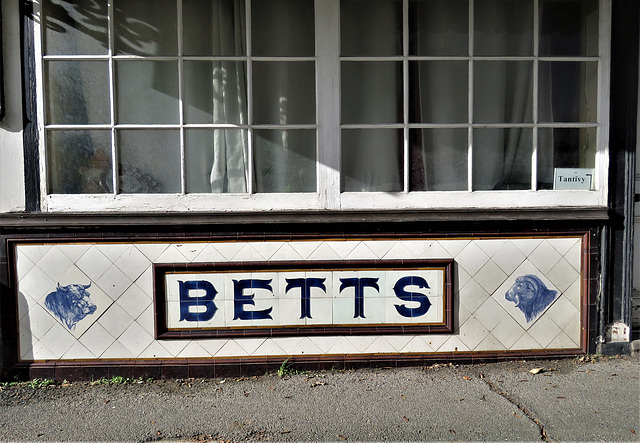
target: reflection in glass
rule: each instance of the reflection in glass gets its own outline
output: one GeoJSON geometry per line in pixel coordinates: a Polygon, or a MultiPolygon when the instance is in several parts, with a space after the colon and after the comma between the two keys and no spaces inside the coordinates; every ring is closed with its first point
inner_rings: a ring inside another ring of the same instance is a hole
{"type": "Polygon", "coordinates": [[[533,149],[533,128],[481,128],[473,130],[473,190],[516,190],[531,189],[531,161],[533,149]]]}
{"type": "Polygon", "coordinates": [[[97,55],[107,55],[108,43],[108,33],[107,2],[91,0],[43,0],[43,9],[44,25],[42,29],[44,36],[44,53],[48,55],[54,54],[59,55],[92,54],[97,55]]]}
{"type": "Polygon", "coordinates": [[[247,124],[246,70],[246,63],[238,61],[184,61],[184,112],[185,122],[189,124],[199,123],[204,124],[247,124]]]}
{"type": "Polygon", "coordinates": [[[340,16],[341,26],[340,30],[341,50],[341,56],[381,56],[402,55],[402,1],[396,0],[343,0],[339,3],[341,7],[340,16]]]}
{"type": "Polygon", "coordinates": [[[417,80],[410,83],[409,90],[409,100],[418,102],[410,105],[410,114],[409,118],[411,123],[466,123],[468,119],[468,63],[464,61],[409,61],[409,68],[412,78],[417,80]]]}
{"type": "Polygon", "coordinates": [[[402,63],[393,61],[351,61],[341,63],[341,115],[343,124],[368,123],[399,123],[403,121],[402,110],[402,63]]]}
{"type": "Polygon", "coordinates": [[[540,31],[539,50],[540,56],[598,56],[598,24],[599,20],[598,7],[598,0],[584,0],[580,1],[568,0],[541,0],[540,5],[540,31]]]}
{"type": "Polygon", "coordinates": [[[487,56],[528,56],[533,55],[533,2],[516,0],[475,0],[474,7],[474,55],[487,56]]]}
{"type": "Polygon", "coordinates": [[[403,190],[403,135],[402,130],[394,129],[344,129],[342,133],[342,160],[341,164],[342,190],[348,192],[379,191],[391,192],[403,190]]]}
{"type": "Polygon", "coordinates": [[[532,122],[533,109],[532,104],[532,73],[533,63],[528,61],[475,61],[474,66],[474,101],[473,105],[474,113],[474,123],[527,123],[532,122]]]}
{"type": "Polygon", "coordinates": [[[48,192],[54,194],[86,194],[109,193],[113,192],[112,179],[111,140],[110,130],[78,130],[62,131],[47,131],[47,174],[48,192]]]}
{"type": "Polygon", "coordinates": [[[115,2],[114,10],[115,42],[115,54],[148,55],[177,55],[178,42],[177,37],[177,7],[176,0],[138,0],[134,1],[127,0],[115,2]]]}
{"type": "Polygon", "coordinates": [[[540,128],[538,138],[538,189],[553,189],[554,168],[595,168],[595,162],[597,142],[597,128],[540,128]]]}
{"type": "Polygon", "coordinates": [[[46,108],[47,112],[46,119],[46,124],[110,124],[110,116],[108,68],[107,62],[99,61],[46,61],[45,66],[45,84],[46,108]]]}
{"type": "Polygon", "coordinates": [[[597,78],[598,62],[583,62],[563,61],[553,62],[539,61],[539,121],[544,122],[597,122],[597,78]]]}
{"type": "Polygon", "coordinates": [[[468,189],[468,170],[467,166],[468,160],[467,148],[468,144],[468,132],[466,128],[440,128],[436,129],[411,129],[410,134],[410,191],[459,191],[468,189]]]}
{"type": "Polygon", "coordinates": [[[255,61],[253,67],[254,124],[314,124],[316,120],[315,91],[315,63],[310,61],[288,62],[261,62],[255,61]]]}
{"type": "Polygon", "coordinates": [[[467,56],[469,52],[468,30],[469,26],[468,0],[409,0],[409,54],[417,56],[467,56]]]}
{"type": "Polygon", "coordinates": [[[118,123],[146,123],[150,124],[179,123],[178,92],[178,64],[174,61],[160,61],[138,60],[131,61],[117,60],[115,65],[116,69],[116,93],[117,119],[118,123]]]}
{"type": "Polygon", "coordinates": [[[246,54],[246,32],[244,0],[183,0],[182,4],[183,12],[183,42],[184,54],[188,56],[241,56],[246,54]]]}
{"type": "Polygon", "coordinates": [[[177,193],[181,192],[180,134],[178,130],[153,130],[149,129],[135,130],[118,130],[119,185],[121,193],[177,193]]]}
{"type": "Polygon", "coordinates": [[[248,131],[231,129],[189,129],[185,131],[186,167],[187,193],[247,193],[248,159],[248,131]]]}
{"type": "Polygon", "coordinates": [[[293,130],[254,130],[254,151],[255,191],[261,193],[316,192],[316,139],[315,130],[297,129],[293,130]]]}
{"type": "Polygon", "coordinates": [[[310,0],[260,0],[252,2],[251,9],[252,25],[252,56],[315,56],[315,33],[314,2],[310,0]]]}

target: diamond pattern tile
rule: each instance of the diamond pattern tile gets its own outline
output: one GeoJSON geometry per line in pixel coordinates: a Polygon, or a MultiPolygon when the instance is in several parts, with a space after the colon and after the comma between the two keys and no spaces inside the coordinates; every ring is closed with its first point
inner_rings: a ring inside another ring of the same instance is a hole
{"type": "Polygon", "coordinates": [[[38,265],[49,277],[55,280],[58,275],[65,274],[73,266],[73,262],[64,255],[59,248],[53,248],[48,252],[39,260],[38,265]]]}

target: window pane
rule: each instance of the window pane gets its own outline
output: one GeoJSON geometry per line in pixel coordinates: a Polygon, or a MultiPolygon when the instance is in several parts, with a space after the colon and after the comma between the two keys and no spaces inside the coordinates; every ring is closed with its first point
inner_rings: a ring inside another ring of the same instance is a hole
{"type": "Polygon", "coordinates": [[[174,123],[179,123],[178,92],[178,62],[166,61],[144,61],[140,60],[130,61],[117,60],[116,65],[116,90],[117,122],[122,123],[147,123],[151,124],[174,123]]]}
{"type": "Polygon", "coordinates": [[[253,62],[254,124],[316,124],[315,87],[315,62],[304,62],[253,62]]]}
{"type": "Polygon", "coordinates": [[[439,128],[437,129],[418,129],[410,131],[410,166],[411,170],[410,185],[410,191],[459,191],[468,189],[468,156],[467,152],[468,140],[468,131],[464,128],[459,129],[439,128]]]}
{"type": "Polygon", "coordinates": [[[216,123],[241,124],[247,124],[246,63],[235,61],[184,61],[184,114],[185,122],[191,124],[197,123],[206,124],[216,123]]]}
{"type": "Polygon", "coordinates": [[[252,2],[252,56],[315,56],[315,31],[314,4],[313,0],[260,0],[252,2]]]}
{"type": "Polygon", "coordinates": [[[554,168],[595,168],[595,156],[597,148],[597,128],[540,128],[538,138],[538,189],[553,189],[554,168]]]}
{"type": "Polygon", "coordinates": [[[190,129],[185,132],[187,193],[247,193],[248,157],[248,131],[244,130],[220,129],[190,129]]]}
{"type": "Polygon", "coordinates": [[[255,191],[261,193],[290,192],[316,192],[316,139],[315,130],[254,130],[254,157],[255,179],[255,191]]]}
{"type": "Polygon", "coordinates": [[[411,61],[409,65],[411,82],[409,88],[409,100],[417,103],[410,103],[410,123],[468,123],[468,61],[425,61],[415,62],[411,61]]]}
{"type": "Polygon", "coordinates": [[[597,80],[598,62],[573,62],[567,61],[551,62],[539,61],[539,121],[544,122],[597,122],[597,80]]]}
{"type": "Polygon", "coordinates": [[[41,29],[44,34],[44,54],[107,54],[108,42],[107,2],[91,0],[74,0],[70,1],[64,0],[44,0],[43,5],[44,25],[41,29]]]}
{"type": "Polygon", "coordinates": [[[540,46],[539,51],[541,56],[598,56],[598,0],[584,0],[580,1],[570,0],[541,0],[540,5],[540,46]]]}
{"type": "Polygon", "coordinates": [[[533,55],[533,1],[529,0],[475,0],[474,7],[474,54],[484,56],[522,56],[533,55]]]}
{"type": "Polygon", "coordinates": [[[474,66],[474,123],[525,123],[532,122],[532,62],[496,61],[475,61],[474,66]]]}
{"type": "Polygon", "coordinates": [[[183,36],[184,54],[188,56],[240,56],[245,55],[246,39],[246,30],[244,0],[183,0],[182,4],[183,12],[183,36]]]}
{"type": "Polygon", "coordinates": [[[375,62],[342,62],[341,107],[342,124],[367,123],[398,123],[403,121],[402,110],[402,63],[381,61],[375,62]]]}
{"type": "Polygon", "coordinates": [[[120,193],[181,193],[181,171],[179,130],[152,130],[146,129],[144,130],[118,130],[119,162],[119,179],[120,193]]]}
{"type": "Polygon", "coordinates": [[[532,172],[531,163],[533,149],[532,138],[533,132],[531,128],[483,128],[473,130],[473,190],[508,190],[531,189],[531,176],[532,172]]]}
{"type": "Polygon", "coordinates": [[[340,1],[341,9],[340,14],[341,28],[341,56],[381,56],[402,55],[402,1],[396,0],[344,0],[340,1]]]}
{"type": "Polygon", "coordinates": [[[176,0],[126,0],[117,2],[114,9],[115,45],[115,54],[152,55],[177,55],[177,7],[176,0]]]}
{"type": "Polygon", "coordinates": [[[469,26],[468,0],[409,0],[409,27],[410,31],[409,44],[410,55],[425,56],[467,56],[469,52],[469,42],[468,38],[469,26]]]}
{"type": "Polygon", "coordinates": [[[75,131],[47,131],[47,180],[49,193],[77,194],[112,193],[112,185],[111,135],[109,130],[79,130],[75,131]]]}
{"type": "Polygon", "coordinates": [[[391,129],[347,129],[342,131],[342,190],[349,192],[372,191],[383,191],[390,192],[403,190],[403,130],[391,129]]]}
{"type": "Polygon", "coordinates": [[[47,111],[46,124],[110,124],[110,118],[108,64],[101,61],[47,61],[45,65],[45,88],[47,111]]]}

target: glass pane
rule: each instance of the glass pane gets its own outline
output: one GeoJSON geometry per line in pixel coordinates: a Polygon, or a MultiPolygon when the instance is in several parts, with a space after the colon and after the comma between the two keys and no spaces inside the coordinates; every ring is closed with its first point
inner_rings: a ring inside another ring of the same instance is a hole
{"type": "Polygon", "coordinates": [[[65,54],[69,55],[80,54],[107,54],[108,44],[107,2],[97,2],[93,0],[75,0],[71,1],[61,0],[44,0],[43,5],[44,25],[41,29],[44,34],[44,54],[65,54]]]}
{"type": "Polygon", "coordinates": [[[177,9],[176,0],[138,0],[134,1],[126,0],[117,2],[114,8],[115,44],[115,54],[154,55],[177,55],[177,9]]]}
{"type": "Polygon", "coordinates": [[[473,190],[516,190],[531,189],[531,176],[532,172],[531,163],[533,148],[533,130],[529,128],[483,128],[474,130],[473,135],[473,190]]]}
{"type": "Polygon", "coordinates": [[[253,62],[254,123],[259,124],[315,124],[316,120],[315,91],[315,62],[253,62]]]}
{"type": "Polygon", "coordinates": [[[189,129],[185,131],[187,193],[242,193],[247,192],[248,161],[248,135],[246,130],[218,129],[189,129]]]}
{"type": "Polygon", "coordinates": [[[532,122],[532,62],[496,61],[475,61],[474,66],[474,123],[527,123],[532,122]]]}
{"type": "Polygon", "coordinates": [[[411,61],[409,63],[410,77],[412,81],[409,88],[409,100],[417,103],[410,103],[410,123],[468,123],[468,61],[411,61]]]}
{"type": "Polygon", "coordinates": [[[110,118],[108,64],[101,61],[48,61],[45,65],[45,90],[47,115],[46,120],[47,124],[110,124],[110,118]]]}
{"type": "Polygon", "coordinates": [[[573,62],[567,61],[551,62],[539,61],[539,121],[544,122],[597,122],[597,94],[598,66],[597,62],[573,62]]]}
{"type": "Polygon", "coordinates": [[[394,192],[403,190],[403,131],[396,129],[347,129],[342,131],[342,160],[341,164],[342,172],[341,178],[342,190],[347,192],[376,191],[394,192]]]}
{"type": "Polygon", "coordinates": [[[315,56],[315,29],[314,6],[313,0],[260,0],[252,2],[251,10],[252,24],[252,56],[315,56]]]}
{"type": "Polygon", "coordinates": [[[183,0],[182,6],[183,10],[183,34],[184,54],[188,56],[240,56],[245,55],[246,39],[246,30],[244,0],[183,0]]]}
{"type": "Polygon", "coordinates": [[[178,92],[178,62],[166,61],[144,61],[140,60],[130,61],[117,60],[116,65],[116,88],[117,122],[122,123],[179,123],[178,92]]]}
{"type": "Polygon", "coordinates": [[[459,129],[440,128],[436,129],[416,129],[410,131],[410,191],[456,191],[468,189],[468,156],[467,152],[468,140],[468,130],[463,128],[459,129]]]}
{"type": "Polygon", "coordinates": [[[191,124],[197,123],[206,124],[214,123],[247,124],[246,70],[245,62],[229,61],[184,61],[184,114],[185,122],[191,124]]]}
{"type": "Polygon", "coordinates": [[[254,130],[254,149],[255,191],[261,193],[267,193],[316,192],[316,139],[315,130],[254,130]]]}
{"type": "Polygon", "coordinates": [[[47,131],[47,172],[48,192],[54,194],[80,194],[113,193],[112,184],[111,136],[109,130],[76,130],[72,131],[47,131]]]}
{"type": "Polygon", "coordinates": [[[597,128],[540,128],[538,138],[538,189],[553,189],[554,168],[595,168],[595,161],[597,146],[597,128]]]}
{"type": "Polygon", "coordinates": [[[423,56],[467,56],[469,52],[469,41],[468,37],[469,25],[468,0],[409,0],[409,27],[410,31],[409,42],[409,49],[410,55],[423,56]]]}
{"type": "Polygon", "coordinates": [[[541,56],[598,56],[598,24],[599,20],[598,5],[598,0],[541,0],[540,5],[540,36],[539,51],[541,56]]]}
{"type": "Polygon", "coordinates": [[[342,0],[340,3],[341,7],[340,18],[341,24],[340,35],[342,56],[381,56],[402,55],[402,1],[396,0],[342,0]]]}
{"type": "Polygon", "coordinates": [[[381,61],[373,62],[357,62],[344,62],[340,65],[342,70],[341,97],[341,115],[343,124],[370,123],[399,123],[403,121],[402,110],[402,63],[381,61]]]}
{"type": "Polygon", "coordinates": [[[474,55],[487,56],[522,56],[533,55],[533,1],[529,0],[475,0],[474,7],[474,55]]]}
{"type": "Polygon", "coordinates": [[[181,193],[180,139],[178,130],[146,130],[118,130],[119,164],[119,179],[120,193],[181,193]]]}

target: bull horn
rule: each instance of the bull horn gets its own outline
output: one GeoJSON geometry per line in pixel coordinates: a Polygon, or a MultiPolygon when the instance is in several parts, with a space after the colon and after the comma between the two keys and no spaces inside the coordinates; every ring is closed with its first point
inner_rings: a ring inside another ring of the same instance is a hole
{"type": "Polygon", "coordinates": [[[91,285],[92,284],[91,282],[87,285],[82,285],[84,289],[88,289],[91,285]]]}
{"type": "Polygon", "coordinates": [[[68,286],[61,286],[59,282],[58,281],[57,288],[59,290],[63,290],[63,291],[68,289],[70,287],[68,286]]]}

